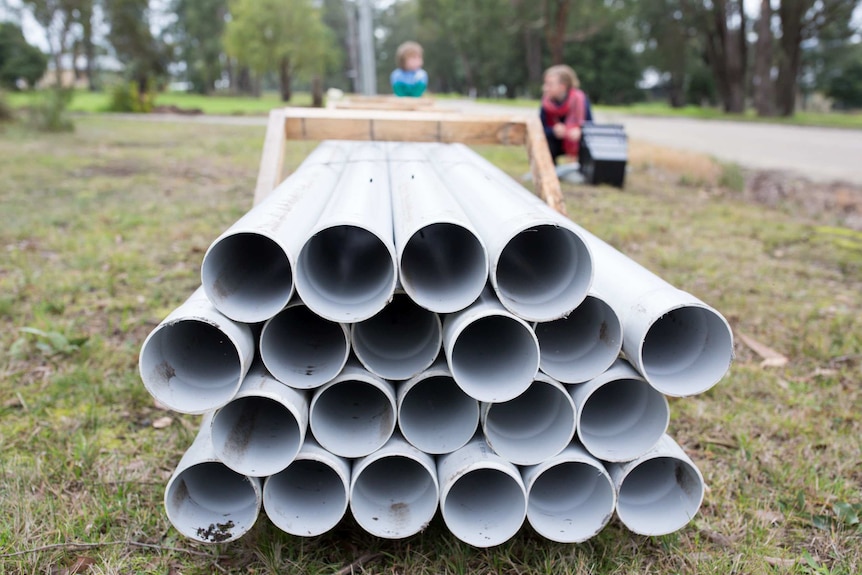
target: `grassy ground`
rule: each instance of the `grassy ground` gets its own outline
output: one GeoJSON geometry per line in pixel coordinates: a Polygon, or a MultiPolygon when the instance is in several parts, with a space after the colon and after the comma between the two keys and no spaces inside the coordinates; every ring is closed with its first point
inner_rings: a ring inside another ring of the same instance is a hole
{"type": "MultiPolygon", "coordinates": [[[[565,185],[570,216],[677,285],[692,292],[725,313],[733,327],[787,355],[791,361],[782,368],[762,367],[759,357],[738,343],[734,368],[716,388],[700,396],[672,401],[671,432],[699,465],[709,485],[701,511],[691,524],[676,534],[651,539],[630,534],[615,519],[598,537],[582,545],[554,545],[525,529],[512,541],[487,551],[470,548],[447,534],[438,517],[423,534],[398,542],[374,539],[347,520],[329,535],[303,540],[280,533],[262,516],[254,530],[236,543],[204,547],[182,539],[168,523],[161,504],[165,482],[195,433],[199,418],[160,411],[137,378],[137,353],[146,334],[199,285],[199,265],[208,243],[250,206],[263,136],[263,128],[149,124],[94,117],[79,119],[76,133],[47,137],[7,126],[0,139],[0,330],[0,573],[333,573],[355,562],[354,573],[499,573],[524,574],[649,573],[858,574],[862,569],[862,464],[860,406],[862,238],[824,215],[813,218],[743,202],[735,171],[704,158],[633,144],[626,190],[565,185]],[[170,425],[152,425],[167,415],[170,425]]],[[[528,171],[523,149],[489,148],[481,151],[515,175],[528,171]]],[[[291,145],[287,164],[296,164],[311,147],[308,143],[291,145]]]]}
{"type": "MultiPolygon", "coordinates": [[[[176,106],[186,110],[197,109],[207,114],[224,115],[264,115],[274,108],[286,106],[275,92],[266,92],[259,98],[239,96],[204,96],[196,94],[173,92],[166,92],[156,95],[155,106],[176,106]]],[[[71,112],[96,113],[107,111],[110,101],[110,92],[89,92],[85,90],[76,90],[69,108],[71,112]]],[[[13,107],[20,108],[31,104],[36,94],[19,92],[7,94],[9,102],[13,107]]],[[[309,106],[311,102],[311,95],[307,93],[296,93],[289,104],[293,106],[309,106]]]]}

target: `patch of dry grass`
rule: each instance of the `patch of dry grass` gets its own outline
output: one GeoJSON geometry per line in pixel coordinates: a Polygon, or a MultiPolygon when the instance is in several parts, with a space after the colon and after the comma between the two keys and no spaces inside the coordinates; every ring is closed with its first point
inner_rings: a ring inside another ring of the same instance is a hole
{"type": "MultiPolygon", "coordinates": [[[[862,505],[860,334],[862,271],[858,254],[818,238],[825,233],[845,237],[828,218],[757,205],[719,187],[719,176],[708,160],[634,147],[626,189],[564,186],[571,217],[662,276],[721,310],[734,327],[788,356],[788,366],[766,369],[754,352],[737,342],[737,359],[729,375],[708,394],[672,401],[671,431],[701,467],[709,487],[702,508],[692,524],[676,534],[651,539],[630,534],[615,520],[595,539],[581,545],[550,544],[526,528],[508,543],[486,551],[468,547],[447,534],[438,516],[425,532],[403,541],[384,541],[365,534],[348,519],[322,538],[302,539],[283,534],[262,517],[252,532],[234,544],[205,547],[182,539],[168,523],[161,506],[165,482],[195,433],[199,418],[172,414],[173,424],[157,430],[151,422],[167,414],[156,407],[137,377],[137,353],[147,332],[199,284],[199,264],[208,243],[250,206],[263,136],[263,128],[150,124],[91,118],[79,120],[76,133],[49,137],[7,128],[0,143],[0,206],[0,509],[0,573],[21,573],[331,573],[354,563],[356,573],[829,573],[849,575],[862,571],[862,535],[847,511],[862,505]]],[[[523,149],[488,148],[481,151],[516,176],[528,171],[523,149]]],[[[311,149],[308,143],[290,147],[286,164],[294,165],[311,149]]]]}

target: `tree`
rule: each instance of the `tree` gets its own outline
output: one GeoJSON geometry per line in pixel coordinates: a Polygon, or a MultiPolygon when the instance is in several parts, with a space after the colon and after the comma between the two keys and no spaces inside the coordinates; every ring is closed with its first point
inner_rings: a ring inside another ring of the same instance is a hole
{"type": "Polygon", "coordinates": [[[862,108],[862,46],[856,44],[853,57],[847,60],[839,71],[829,81],[827,85],[826,94],[835,101],[838,106],[845,109],[856,108],[862,108]]]}
{"type": "Polygon", "coordinates": [[[71,14],[73,8],[74,0],[26,0],[25,4],[29,9],[35,19],[43,28],[49,48],[49,57],[53,62],[56,75],[56,87],[62,87],[62,65],[63,57],[70,52],[72,38],[71,29],[74,21],[71,14]]]}
{"type": "Polygon", "coordinates": [[[228,8],[228,0],[173,0],[171,10],[176,15],[176,19],[169,29],[177,48],[177,57],[186,65],[186,74],[195,92],[204,94],[211,93],[215,88],[216,81],[220,79],[222,74],[224,53],[223,36],[228,8]]]}
{"type": "Polygon", "coordinates": [[[641,94],[636,84],[641,75],[641,69],[632,51],[630,40],[620,27],[609,25],[593,36],[589,42],[569,44],[564,53],[565,61],[571,63],[577,72],[582,88],[589,96],[592,102],[617,105],[630,103],[641,98],[641,94]]]}
{"type": "Polygon", "coordinates": [[[18,89],[18,80],[24,80],[31,89],[43,75],[47,67],[47,57],[37,48],[28,44],[19,26],[10,22],[0,22],[0,85],[14,90],[18,89]]]}
{"type": "Polygon", "coordinates": [[[128,76],[136,82],[139,98],[143,101],[152,88],[151,82],[158,76],[166,72],[167,56],[165,48],[153,35],[150,29],[149,6],[148,0],[104,0],[104,8],[110,27],[108,39],[118,58],[124,65],[128,76]]]}
{"type": "Polygon", "coordinates": [[[754,96],[754,105],[758,115],[764,117],[774,115],[774,93],[772,77],[774,37],[772,31],[772,9],[770,0],[761,0],[759,17],[756,26],[757,36],[754,71],[752,80],[754,96]]]}
{"type": "Polygon", "coordinates": [[[777,113],[783,116],[792,116],[795,111],[797,90],[802,58],[802,44],[819,37],[824,30],[840,31],[837,36],[846,40],[853,32],[850,27],[853,12],[858,4],[858,0],[781,0],[778,12],[781,25],[781,33],[779,40],[778,74],[775,87],[777,113]]]}
{"type": "Polygon", "coordinates": [[[288,102],[292,95],[292,78],[294,74],[320,76],[337,61],[333,38],[323,23],[320,12],[310,0],[235,0],[229,3],[231,18],[225,29],[225,47],[229,54],[258,74],[274,71],[278,73],[282,101],[288,102]]]}

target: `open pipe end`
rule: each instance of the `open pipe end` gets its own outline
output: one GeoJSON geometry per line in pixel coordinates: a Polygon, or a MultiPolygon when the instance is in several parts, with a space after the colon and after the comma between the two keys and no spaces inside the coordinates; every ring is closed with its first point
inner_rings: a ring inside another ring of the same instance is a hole
{"type": "Polygon", "coordinates": [[[732,332],[727,322],[718,312],[707,306],[688,305],[671,310],[653,322],[642,341],[639,352],[642,373],[650,384],[663,393],[672,396],[689,396],[704,392],[714,386],[725,374],[729,368],[733,357],[732,332]]]}
{"type": "Polygon", "coordinates": [[[641,379],[624,378],[610,381],[596,388],[585,400],[581,407],[578,425],[578,435],[585,448],[594,456],[602,460],[615,462],[632,460],[644,454],[657,444],[666,430],[669,422],[669,406],[663,395],[641,379]]]}
{"type": "Polygon", "coordinates": [[[304,305],[292,305],[279,313],[264,325],[260,339],[260,352],[263,363],[275,378],[286,384],[299,389],[310,389],[320,386],[336,377],[341,371],[349,357],[350,345],[346,328],[338,323],[330,321],[315,314],[304,305]]]}
{"type": "Polygon", "coordinates": [[[531,321],[550,321],[565,316],[582,302],[591,286],[593,273],[591,253],[581,237],[569,229],[548,224],[531,227],[520,232],[506,244],[501,253],[491,278],[500,301],[508,310],[522,318],[531,321]]]}
{"type": "Polygon", "coordinates": [[[619,490],[617,513],[620,519],[627,528],[636,533],[651,536],[668,534],[683,528],[698,512],[703,498],[704,488],[703,478],[695,466],[685,460],[668,456],[660,456],[640,462],[623,478],[619,490]]]}
{"type": "Polygon", "coordinates": [[[451,533],[461,540],[475,547],[485,548],[501,544],[515,535],[522,525],[525,518],[527,505],[525,489],[522,483],[509,474],[494,468],[478,468],[466,471],[441,489],[440,509],[444,522],[451,533]]]}
{"type": "Polygon", "coordinates": [[[558,454],[570,443],[575,433],[575,407],[571,397],[562,386],[549,384],[544,381],[535,381],[523,394],[507,402],[488,405],[484,423],[484,433],[488,444],[497,454],[511,462],[520,465],[534,465],[558,454]]]}
{"type": "Polygon", "coordinates": [[[424,529],[434,516],[438,503],[438,488],[436,479],[429,470],[418,461],[409,457],[390,455],[374,461],[356,471],[350,495],[350,509],[358,524],[372,535],[389,539],[401,539],[415,534],[424,529]]]}
{"type": "Polygon", "coordinates": [[[534,327],[541,351],[540,366],[543,372],[562,382],[572,384],[585,382],[599,375],[609,368],[618,357],[622,346],[622,325],[618,316],[606,302],[594,296],[587,296],[585,300],[567,317],[548,322],[539,323],[534,327]]]}
{"type": "Polygon", "coordinates": [[[146,388],[157,400],[175,411],[192,414],[201,414],[226,404],[237,392],[244,376],[243,363],[240,353],[233,342],[217,327],[205,321],[193,320],[181,320],[157,327],[146,340],[142,348],[139,366],[142,380],[146,388]]]}
{"type": "Polygon", "coordinates": [[[379,386],[365,381],[346,379],[327,384],[316,392],[311,403],[309,415],[309,425],[314,436],[321,446],[337,456],[354,458],[366,456],[384,445],[394,432],[396,421],[396,409],[394,397],[379,386]]]}
{"type": "Polygon", "coordinates": [[[468,396],[449,376],[435,376],[424,379],[413,386],[401,397],[399,405],[398,424],[405,439],[416,448],[430,454],[442,454],[449,453],[464,446],[474,436],[479,423],[480,415],[478,401],[468,396]]]}
{"type": "Polygon", "coordinates": [[[336,470],[323,462],[312,459],[297,459],[284,470],[268,478],[264,485],[263,494],[263,505],[267,515],[278,528],[292,535],[310,537],[324,534],[336,526],[343,517],[348,505],[348,486],[336,470]]]}
{"type": "Polygon", "coordinates": [[[591,464],[581,461],[564,461],[545,470],[532,482],[528,495],[527,519],[536,532],[548,539],[562,543],[577,543],[585,541],[599,533],[610,520],[616,505],[616,494],[611,478],[598,462],[591,464]]]}
{"type": "Polygon", "coordinates": [[[507,401],[519,396],[529,387],[538,371],[539,361],[539,346],[532,329],[525,323],[508,315],[491,314],[479,318],[465,326],[455,337],[448,351],[450,368],[456,382],[470,396],[480,401],[492,403],[507,401]]]}
{"type": "Polygon", "coordinates": [[[393,295],[397,277],[397,266],[395,256],[381,239],[366,229],[349,225],[342,225],[324,229],[310,238],[300,252],[296,276],[296,287],[304,303],[316,313],[332,321],[352,323],[367,319],[382,310],[393,295]]]}
{"type": "Polygon", "coordinates": [[[281,403],[267,397],[249,396],[233,400],[214,414],[212,425],[212,440],[215,453],[225,465],[243,475],[263,477],[280,472],[292,462],[301,448],[305,433],[295,415],[281,403]]]}
{"type": "Polygon", "coordinates": [[[353,325],[352,330],[353,349],[358,359],[369,371],[382,378],[393,380],[407,380],[430,366],[439,354],[442,338],[442,328],[438,314],[419,307],[407,294],[396,294],[391,301],[381,312],[366,320],[353,325]]]}
{"type": "Polygon", "coordinates": [[[487,281],[489,264],[486,251],[480,240],[468,229],[453,223],[435,223],[420,229],[409,239],[402,253],[400,262],[401,282],[404,289],[416,303],[425,308],[440,313],[452,313],[467,307],[479,297],[487,281]]]}
{"type": "Polygon", "coordinates": [[[265,321],[280,311],[290,301],[294,288],[293,267],[289,256],[279,244],[268,237],[253,233],[240,233],[223,237],[212,245],[204,256],[201,270],[202,284],[209,300],[224,315],[236,321],[251,323],[265,321]]]}
{"type": "Polygon", "coordinates": [[[165,492],[165,508],[169,520],[180,533],[189,538],[204,543],[224,543],[236,540],[250,530],[257,518],[261,505],[260,480],[249,478],[231,470],[219,462],[203,462],[187,468],[170,479],[165,492]]]}

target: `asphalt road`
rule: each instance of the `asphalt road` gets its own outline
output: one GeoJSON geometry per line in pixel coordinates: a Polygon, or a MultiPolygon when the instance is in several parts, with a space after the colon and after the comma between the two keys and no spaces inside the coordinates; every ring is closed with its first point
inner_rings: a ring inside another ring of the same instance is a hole
{"type": "MultiPolygon", "coordinates": [[[[744,167],[795,172],[811,180],[820,182],[845,181],[862,186],[862,130],[837,129],[725,121],[646,117],[597,113],[597,121],[604,123],[623,123],[629,138],[648,142],[667,147],[694,151],[711,155],[720,160],[734,162],[744,167]]],[[[265,126],[266,117],[209,116],[151,115],[121,115],[136,120],[265,126]]],[[[441,100],[436,101],[439,106],[459,110],[465,113],[521,115],[539,113],[529,108],[477,103],[469,100],[441,100]]]]}

